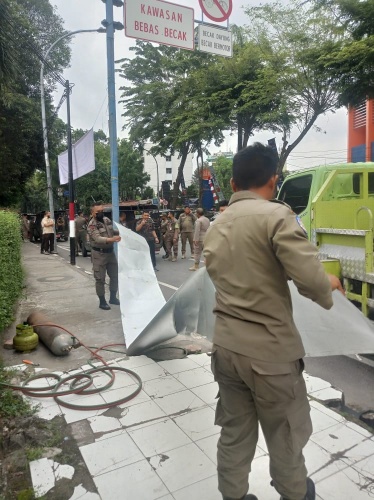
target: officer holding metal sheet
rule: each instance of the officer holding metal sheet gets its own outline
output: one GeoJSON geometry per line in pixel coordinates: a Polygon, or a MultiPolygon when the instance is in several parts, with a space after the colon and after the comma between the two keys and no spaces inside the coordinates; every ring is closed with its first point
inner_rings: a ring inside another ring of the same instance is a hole
{"type": "Polygon", "coordinates": [[[326,309],[332,308],[332,289],[344,291],[338,278],[327,275],[317,257],[317,250],[308,240],[294,213],[284,204],[271,202],[277,182],[277,159],[272,148],[257,143],[238,152],[233,159],[232,187],[234,192],[228,207],[217,219],[206,235],[204,250],[207,270],[216,288],[216,319],[212,353],[212,370],[219,387],[219,397],[216,412],[216,424],[222,427],[218,447],[217,462],[219,489],[224,499],[237,500],[247,499],[255,500],[256,496],[248,494],[248,478],[258,439],[258,422],[262,427],[270,457],[270,472],[273,485],[283,500],[315,500],[314,482],[308,478],[302,451],[312,432],[309,404],[303,374],[305,349],[292,317],[292,305],[287,280],[293,280],[300,293],[326,309]]]}
{"type": "Polygon", "coordinates": [[[115,305],[121,304],[117,298],[118,284],[118,266],[116,256],[114,252],[114,243],[119,242],[122,238],[118,235],[118,231],[114,230],[110,219],[104,216],[102,203],[94,203],[91,208],[91,219],[89,222],[87,231],[91,242],[91,256],[93,265],[94,277],[96,281],[96,292],[99,298],[99,307],[104,310],[111,310],[105,298],[105,278],[107,273],[110,279],[110,298],[109,303],[115,305]]]}

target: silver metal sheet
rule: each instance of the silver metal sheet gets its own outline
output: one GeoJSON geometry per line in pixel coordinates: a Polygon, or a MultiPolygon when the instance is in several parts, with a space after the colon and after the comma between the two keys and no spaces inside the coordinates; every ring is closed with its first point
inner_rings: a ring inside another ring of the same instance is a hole
{"type": "MultiPolygon", "coordinates": [[[[307,356],[320,356],[343,355],[374,352],[374,329],[372,323],[365,318],[362,313],[337,291],[333,293],[334,305],[331,310],[327,311],[299,294],[295,286],[291,282],[290,287],[294,310],[294,319],[303,340],[307,356]]],[[[215,289],[204,267],[193,274],[156,315],[128,348],[128,355],[138,355],[157,344],[170,339],[181,333],[186,334],[197,333],[213,341],[214,321],[213,309],[215,301],[215,289]]]]}

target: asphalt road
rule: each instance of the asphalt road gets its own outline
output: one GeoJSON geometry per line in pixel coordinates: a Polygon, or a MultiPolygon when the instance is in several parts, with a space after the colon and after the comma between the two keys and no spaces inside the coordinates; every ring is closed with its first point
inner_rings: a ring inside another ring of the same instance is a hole
{"type": "MultiPolygon", "coordinates": [[[[370,409],[374,410],[374,357],[370,359],[359,356],[348,357],[344,356],[306,358],[306,369],[309,374],[322,378],[344,393],[345,404],[359,413],[370,409]]],[[[178,259],[175,263],[162,260],[163,249],[156,256],[158,270],[157,275],[160,287],[167,301],[184,282],[190,274],[189,268],[194,262],[189,258],[184,260],[178,259]]],[[[77,256],[75,264],[85,272],[92,274],[92,266],[90,257],[77,256]]],[[[58,253],[69,262],[69,242],[57,243],[58,253]]],[[[186,255],[190,256],[189,248],[186,255]]]]}

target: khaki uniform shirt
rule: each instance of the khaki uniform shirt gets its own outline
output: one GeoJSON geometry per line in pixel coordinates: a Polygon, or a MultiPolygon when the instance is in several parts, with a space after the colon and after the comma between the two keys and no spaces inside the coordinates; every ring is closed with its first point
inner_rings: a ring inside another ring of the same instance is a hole
{"type": "Polygon", "coordinates": [[[205,240],[206,233],[209,228],[210,224],[210,222],[208,218],[204,216],[200,216],[196,221],[195,226],[194,236],[193,240],[196,241],[201,241],[201,242],[205,240]]]}
{"type": "Polygon", "coordinates": [[[196,216],[191,213],[189,214],[182,213],[179,217],[178,221],[179,223],[180,231],[181,233],[192,232],[194,231],[194,227],[196,219],[197,219],[196,216]]]}
{"type": "MultiPolygon", "coordinates": [[[[147,220],[146,224],[139,229],[138,234],[139,234],[144,237],[147,241],[151,241],[155,239],[153,233],[155,231],[154,222],[150,217],[147,220]]],[[[136,227],[138,227],[142,223],[143,219],[141,219],[137,222],[136,227]]]]}
{"type": "Polygon", "coordinates": [[[52,218],[44,217],[43,218],[41,222],[42,230],[42,234],[49,234],[54,233],[54,221],[52,218]]]}
{"type": "Polygon", "coordinates": [[[207,270],[216,288],[216,319],[214,343],[232,351],[259,360],[271,362],[291,362],[303,357],[305,353],[300,335],[294,323],[292,312],[292,303],[287,281],[292,279],[301,294],[327,309],[332,307],[332,295],[330,282],[317,256],[317,249],[308,241],[305,233],[298,223],[295,215],[288,206],[267,201],[250,191],[239,191],[232,196],[229,206],[217,219],[207,234],[204,245],[204,252],[207,270]]]}
{"type": "Polygon", "coordinates": [[[173,237],[177,239],[179,235],[179,224],[177,220],[175,219],[172,220],[170,219],[164,223],[163,224],[164,233],[163,233],[165,237],[172,235],[173,237]]]}
{"type": "Polygon", "coordinates": [[[75,225],[76,231],[77,233],[83,229],[83,228],[86,224],[86,219],[84,217],[78,216],[75,220],[75,225]]]}
{"type": "Polygon", "coordinates": [[[98,221],[92,217],[89,222],[87,231],[90,239],[91,245],[93,248],[108,249],[113,247],[115,243],[106,243],[107,238],[110,238],[119,232],[113,229],[112,221],[108,217],[104,217],[103,223],[98,221]]]}

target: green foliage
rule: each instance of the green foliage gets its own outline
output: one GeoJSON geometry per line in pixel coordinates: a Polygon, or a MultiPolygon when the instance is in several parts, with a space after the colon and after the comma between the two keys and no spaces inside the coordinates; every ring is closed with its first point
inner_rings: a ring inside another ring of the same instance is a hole
{"type": "MultiPolygon", "coordinates": [[[[370,0],[323,0],[322,6],[330,9],[335,18],[337,26],[344,31],[346,36],[332,45],[328,46],[321,45],[318,59],[320,63],[328,73],[338,78],[339,101],[344,105],[360,103],[368,97],[374,98],[374,83],[373,79],[374,69],[374,2],[370,0]]],[[[316,2],[316,12],[319,13],[321,7],[321,2],[316,2]]]]}
{"type": "MultiPolygon", "coordinates": [[[[36,168],[40,168],[44,163],[40,110],[40,56],[63,32],[62,20],[55,13],[49,0],[0,0],[0,186],[0,206],[16,205],[21,199],[25,184],[36,168]]],[[[59,71],[68,64],[70,53],[65,43],[61,43],[52,53],[45,70],[47,109],[51,108],[51,91],[53,87],[52,72],[59,71]]]]}
{"type": "Polygon", "coordinates": [[[4,211],[0,211],[0,267],[1,271],[0,290],[0,333],[11,323],[13,316],[13,309],[22,289],[23,279],[23,273],[21,263],[21,236],[20,221],[16,214],[4,211]]]}
{"type": "Polygon", "coordinates": [[[12,390],[1,384],[9,384],[11,379],[13,375],[11,371],[5,370],[1,362],[0,363],[0,417],[7,418],[33,414],[35,411],[28,402],[23,399],[19,394],[17,394],[12,390]]]}
{"type": "Polygon", "coordinates": [[[213,164],[216,176],[218,182],[225,199],[229,200],[232,194],[232,188],[231,190],[230,180],[232,177],[232,159],[227,158],[223,156],[217,158],[217,161],[213,164]]]}

